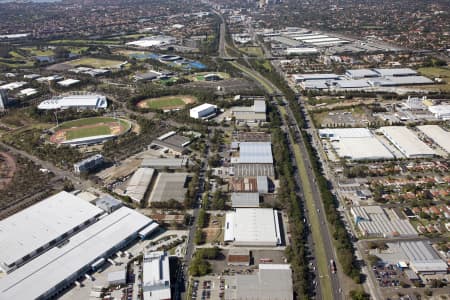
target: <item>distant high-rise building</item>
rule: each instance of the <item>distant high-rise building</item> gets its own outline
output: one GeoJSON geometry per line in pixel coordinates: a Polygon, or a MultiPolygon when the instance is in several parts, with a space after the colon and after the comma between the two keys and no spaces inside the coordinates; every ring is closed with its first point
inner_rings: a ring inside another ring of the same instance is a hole
{"type": "Polygon", "coordinates": [[[9,99],[6,90],[0,89],[0,111],[4,111],[8,105],[9,103],[9,99]]]}

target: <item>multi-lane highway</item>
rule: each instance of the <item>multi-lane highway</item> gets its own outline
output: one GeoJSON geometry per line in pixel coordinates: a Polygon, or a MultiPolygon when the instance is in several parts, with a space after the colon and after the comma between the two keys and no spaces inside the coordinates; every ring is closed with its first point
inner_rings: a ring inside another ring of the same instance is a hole
{"type": "MultiPolygon", "coordinates": [[[[316,184],[316,180],[308,154],[298,125],[288,104],[284,108],[286,113],[282,113],[285,129],[292,125],[294,134],[290,139],[296,145],[290,145],[292,155],[292,160],[297,166],[295,177],[298,185],[300,188],[299,199],[305,202],[305,196],[310,197],[312,201],[306,202],[307,214],[307,222],[310,224],[319,224],[320,233],[309,237],[309,246],[312,251],[314,257],[316,253],[324,253],[326,257],[315,257],[314,263],[321,262],[321,269],[318,265],[314,268],[317,279],[316,299],[342,299],[340,280],[342,274],[339,269],[336,274],[332,274],[329,267],[329,261],[333,260],[337,262],[337,258],[331,235],[327,224],[320,193],[316,184]],[[306,168],[306,180],[300,176],[299,171],[302,168],[306,168]],[[305,195],[305,184],[308,191],[312,195],[305,195]],[[295,151],[294,146],[297,147],[301,151],[295,151]],[[324,260],[326,265],[324,269],[323,265],[324,260]]],[[[260,84],[268,93],[282,95],[281,91],[268,80],[256,71],[243,66],[236,62],[232,64],[237,68],[260,84]]],[[[219,55],[222,57],[228,57],[226,51],[226,41],[225,36],[226,28],[226,24],[222,16],[219,14],[222,20],[220,29],[219,48],[219,55]]],[[[291,135],[290,129],[286,132],[291,135]]]]}

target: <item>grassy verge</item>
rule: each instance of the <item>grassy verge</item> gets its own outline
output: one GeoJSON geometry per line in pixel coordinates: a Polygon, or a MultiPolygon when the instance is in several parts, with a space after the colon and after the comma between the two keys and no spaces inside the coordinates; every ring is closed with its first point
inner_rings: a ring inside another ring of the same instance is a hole
{"type": "Polygon", "coordinates": [[[255,75],[251,70],[245,67],[240,65],[235,62],[230,62],[232,66],[233,66],[254,79],[263,86],[265,90],[269,93],[273,93],[274,91],[274,89],[267,83],[265,79],[255,75]]]}

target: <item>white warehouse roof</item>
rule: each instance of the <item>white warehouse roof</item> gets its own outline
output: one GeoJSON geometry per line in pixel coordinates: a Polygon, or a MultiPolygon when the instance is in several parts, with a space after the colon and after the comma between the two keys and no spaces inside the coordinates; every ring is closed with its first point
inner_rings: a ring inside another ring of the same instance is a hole
{"type": "Polygon", "coordinates": [[[226,213],[225,232],[224,241],[232,241],[237,246],[275,246],[281,244],[282,240],[280,230],[278,211],[270,208],[238,208],[233,212],[226,213]]]}
{"type": "Polygon", "coordinates": [[[170,277],[169,258],[166,252],[160,251],[146,253],[143,259],[143,292],[144,300],[152,300],[171,299],[170,281],[170,277]]]}
{"type": "Polygon", "coordinates": [[[92,94],[94,95],[73,95],[56,98],[51,99],[41,102],[38,106],[39,109],[47,110],[56,109],[61,109],[75,107],[89,107],[94,109],[103,108],[107,108],[107,100],[105,96],[92,94]]]}
{"type": "Polygon", "coordinates": [[[380,75],[376,72],[370,69],[350,69],[346,71],[346,75],[352,78],[358,78],[375,77],[379,77],[380,75]]]}
{"type": "Polygon", "coordinates": [[[319,129],[319,135],[323,138],[330,138],[333,147],[340,157],[347,158],[353,160],[366,160],[389,159],[394,159],[393,155],[382,142],[375,137],[367,128],[340,128],[336,129],[329,128],[325,129],[319,129]]]}
{"type": "Polygon", "coordinates": [[[211,108],[217,108],[217,106],[212,104],[204,103],[200,105],[195,107],[190,110],[191,114],[193,112],[199,113],[205,110],[207,110],[211,108]]]}
{"type": "Polygon", "coordinates": [[[447,153],[450,153],[450,132],[445,130],[441,127],[437,125],[425,125],[416,127],[431,139],[438,145],[444,149],[447,153]]]}
{"type": "Polygon", "coordinates": [[[436,152],[418,138],[411,130],[404,126],[389,126],[385,127],[381,127],[380,130],[386,137],[388,139],[408,158],[427,157],[436,155],[436,152]]]}
{"type": "Polygon", "coordinates": [[[54,240],[59,238],[64,234],[87,221],[95,218],[104,213],[101,209],[69,193],[65,192],[60,192],[5,219],[0,222],[0,255],[0,263],[9,265],[18,261],[54,240]]]}
{"type": "Polygon", "coordinates": [[[381,75],[379,76],[402,76],[417,75],[417,73],[415,70],[408,68],[391,68],[389,69],[384,68],[380,69],[372,69],[377,73],[381,75]]]}
{"type": "Polygon", "coordinates": [[[272,151],[270,142],[241,142],[239,145],[239,158],[233,159],[232,163],[251,164],[272,164],[273,162],[272,151]]]}
{"type": "MultiPolygon", "coordinates": [[[[125,241],[136,235],[139,230],[151,223],[151,219],[127,207],[121,207],[70,238],[64,245],[52,248],[13,272],[0,279],[0,299],[35,299],[41,297],[47,298],[64,286],[71,283],[88,270],[94,262],[112,251],[116,251],[123,246],[125,241]]],[[[48,218],[54,222],[57,213],[48,218]]],[[[77,201],[81,203],[90,204],[82,200],[77,201]]],[[[32,224],[24,227],[32,229],[32,224]]],[[[27,237],[31,234],[26,234],[22,237],[27,237]]]]}

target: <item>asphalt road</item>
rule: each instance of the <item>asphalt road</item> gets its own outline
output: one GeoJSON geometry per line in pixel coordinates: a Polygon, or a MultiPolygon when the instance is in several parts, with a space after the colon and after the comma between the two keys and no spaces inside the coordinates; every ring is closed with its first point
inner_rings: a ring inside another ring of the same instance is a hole
{"type": "MultiPolygon", "coordinates": [[[[322,234],[322,239],[326,255],[326,261],[328,262],[332,259],[335,261],[337,266],[339,266],[336,253],[328,226],[320,192],[316,183],[316,180],[305,144],[299,127],[288,104],[285,108],[287,112],[291,126],[295,132],[294,140],[299,146],[301,152],[301,156],[306,167],[307,176],[309,181],[308,184],[310,185],[314,202],[314,207],[316,208],[318,217],[319,217],[320,231],[322,234]]],[[[319,278],[329,278],[332,286],[332,299],[342,299],[340,279],[343,273],[339,270],[334,274],[332,274],[329,268],[327,274],[319,274],[319,278]]],[[[297,169],[295,178],[299,186],[302,186],[299,174],[297,169]]],[[[323,294],[321,298],[330,298],[324,295],[323,294]]],[[[295,161],[294,156],[291,161],[295,161]]],[[[284,120],[286,126],[287,126],[286,121],[288,120],[284,120]]]]}

